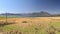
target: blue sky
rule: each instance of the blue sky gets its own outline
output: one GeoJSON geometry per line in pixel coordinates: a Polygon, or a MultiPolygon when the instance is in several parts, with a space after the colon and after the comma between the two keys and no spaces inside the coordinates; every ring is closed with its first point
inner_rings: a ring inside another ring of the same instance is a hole
{"type": "Polygon", "coordinates": [[[50,13],[60,13],[60,0],[0,0],[0,13],[10,12],[11,13],[28,13],[33,12],[46,11],[50,13]]]}

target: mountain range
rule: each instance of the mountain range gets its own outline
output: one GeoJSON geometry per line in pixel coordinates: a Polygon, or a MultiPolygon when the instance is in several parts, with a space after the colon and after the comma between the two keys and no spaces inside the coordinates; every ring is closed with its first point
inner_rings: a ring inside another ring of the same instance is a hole
{"type": "Polygon", "coordinates": [[[47,12],[41,11],[42,12],[37,12],[27,13],[23,14],[25,13],[20,14],[16,13],[18,14],[10,13],[4,13],[0,14],[0,16],[4,16],[13,17],[56,17],[60,16],[60,14],[51,14],[47,12]]]}

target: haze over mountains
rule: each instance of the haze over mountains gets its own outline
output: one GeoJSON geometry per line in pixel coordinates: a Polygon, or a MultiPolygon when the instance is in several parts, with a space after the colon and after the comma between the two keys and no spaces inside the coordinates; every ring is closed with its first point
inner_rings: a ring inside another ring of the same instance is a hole
{"type": "Polygon", "coordinates": [[[37,12],[27,13],[23,14],[25,13],[20,14],[8,13],[4,13],[0,14],[0,16],[6,16],[6,15],[10,17],[53,17],[60,16],[60,14],[51,14],[47,12],[41,11],[42,12],[37,12]]]}

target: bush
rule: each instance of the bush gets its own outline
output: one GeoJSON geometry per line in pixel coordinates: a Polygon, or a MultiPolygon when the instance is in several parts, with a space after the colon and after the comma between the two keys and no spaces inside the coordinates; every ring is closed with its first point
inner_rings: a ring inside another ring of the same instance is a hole
{"type": "Polygon", "coordinates": [[[27,21],[22,21],[22,23],[27,23],[27,21]]]}

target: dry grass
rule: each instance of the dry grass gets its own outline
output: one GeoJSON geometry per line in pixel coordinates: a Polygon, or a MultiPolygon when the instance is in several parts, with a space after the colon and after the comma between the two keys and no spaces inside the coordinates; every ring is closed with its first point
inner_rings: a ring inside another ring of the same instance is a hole
{"type": "MultiPolygon", "coordinates": [[[[60,22],[60,17],[36,17],[36,18],[28,18],[27,16],[26,18],[9,18],[7,20],[8,23],[15,23],[15,24],[12,24],[8,26],[18,26],[19,28],[22,27],[22,28],[29,28],[28,30],[30,29],[31,26],[33,28],[32,26],[34,26],[35,32],[38,32],[38,30],[42,29],[44,31],[45,29],[48,33],[53,33],[54,34],[55,33],[55,30],[54,30],[55,26],[52,27],[50,26],[51,25],[51,23],[56,23],[56,22],[60,22]],[[47,30],[49,30],[48,32],[47,30]],[[42,27],[40,28],[40,27],[42,27]],[[49,29],[49,28],[51,28],[49,29]],[[46,29],[48,29],[46,30],[46,29]],[[51,31],[52,30],[52,32],[51,31]],[[54,28],[53,27],[54,27],[54,28]],[[51,29],[52,28],[52,29],[51,29]],[[51,30],[50,29],[51,29],[51,30]],[[52,29],[53,29],[53,30],[52,29]]],[[[0,24],[1,22],[6,22],[6,19],[5,18],[0,18],[0,24]]],[[[58,28],[55,29],[58,30],[58,28]]],[[[11,32],[8,32],[11,33],[11,32]]],[[[21,32],[18,32],[21,33],[21,32]]],[[[31,34],[30,32],[29,32],[31,34]]],[[[59,27],[60,27],[60,26],[59,27]]],[[[15,32],[16,33],[16,32],[15,32]]]]}
{"type": "MultiPolygon", "coordinates": [[[[60,17],[41,17],[31,18],[25,17],[27,18],[8,18],[7,21],[9,24],[10,22],[17,23],[13,25],[24,26],[28,26],[33,25],[42,24],[46,25],[50,23],[51,22],[60,22],[60,17]],[[24,21],[28,22],[26,23],[21,23],[24,21]]],[[[0,22],[6,22],[6,19],[5,18],[1,19],[3,18],[0,18],[0,22]]]]}

